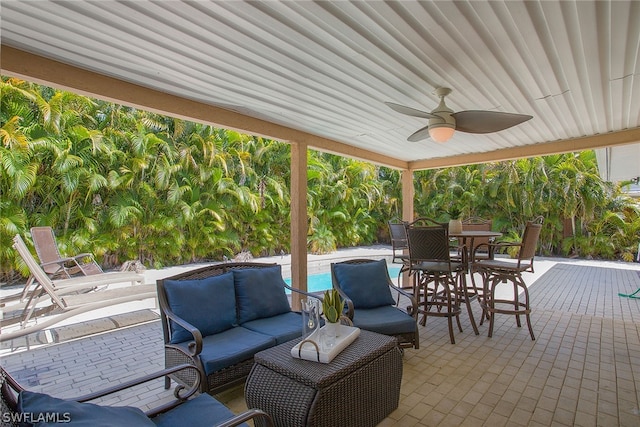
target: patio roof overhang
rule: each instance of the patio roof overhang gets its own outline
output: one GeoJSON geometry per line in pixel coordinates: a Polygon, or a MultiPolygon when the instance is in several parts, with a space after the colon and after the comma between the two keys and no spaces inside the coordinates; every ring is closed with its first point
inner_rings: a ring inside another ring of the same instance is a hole
{"type": "MultiPolygon", "coordinates": [[[[402,177],[405,218],[413,214],[411,171],[632,144],[640,141],[640,84],[637,55],[640,44],[640,2],[630,1],[437,1],[433,2],[217,1],[104,1],[98,2],[2,1],[1,34],[1,73],[144,109],[292,143],[292,252],[301,265],[306,265],[306,159],[307,147],[356,158],[406,171],[402,177]],[[481,135],[458,132],[444,145],[429,140],[407,143],[406,137],[425,124],[424,120],[395,113],[383,103],[388,100],[429,112],[437,103],[433,89],[443,86],[454,89],[446,104],[456,111],[478,109],[532,114],[534,119],[498,133],[481,135]]],[[[294,273],[293,281],[306,283],[306,269],[294,273]]]]}

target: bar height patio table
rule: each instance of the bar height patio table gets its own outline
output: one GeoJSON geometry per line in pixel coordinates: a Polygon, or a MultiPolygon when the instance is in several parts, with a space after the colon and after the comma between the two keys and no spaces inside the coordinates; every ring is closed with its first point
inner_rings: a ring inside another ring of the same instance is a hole
{"type": "Polygon", "coordinates": [[[464,230],[457,232],[449,233],[449,237],[453,237],[462,239],[462,243],[466,251],[465,257],[466,257],[466,267],[470,276],[471,282],[470,287],[467,283],[467,293],[474,295],[477,297],[479,303],[482,305],[482,300],[484,293],[483,288],[476,286],[472,265],[474,261],[471,257],[473,253],[475,245],[473,241],[477,238],[492,238],[501,237],[503,233],[486,230],[464,230]],[[467,245],[467,240],[469,240],[469,245],[467,245]]]}
{"type": "Polygon", "coordinates": [[[467,252],[467,260],[471,261],[469,256],[473,252],[474,246],[474,240],[477,238],[492,238],[501,237],[503,233],[491,231],[477,230],[463,230],[459,232],[450,232],[449,237],[461,238],[463,244],[466,248],[467,252]],[[468,239],[470,243],[467,247],[466,243],[468,239]]]}

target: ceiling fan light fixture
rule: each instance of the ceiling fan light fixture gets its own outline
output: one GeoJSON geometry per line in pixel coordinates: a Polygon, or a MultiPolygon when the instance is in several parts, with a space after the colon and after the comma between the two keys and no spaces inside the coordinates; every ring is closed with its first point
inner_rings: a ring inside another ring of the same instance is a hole
{"type": "Polygon", "coordinates": [[[449,141],[452,137],[455,131],[455,127],[449,124],[437,124],[435,125],[430,125],[428,130],[430,136],[435,142],[442,143],[449,141]]]}
{"type": "Polygon", "coordinates": [[[455,112],[445,105],[445,97],[451,93],[451,88],[439,87],[434,92],[440,99],[439,104],[430,113],[390,102],[385,103],[392,109],[402,114],[429,120],[428,125],[419,129],[406,139],[411,142],[416,142],[426,138],[428,134],[434,142],[444,143],[450,140],[456,130],[460,132],[476,134],[482,134],[498,132],[532,119],[532,115],[527,115],[486,110],[469,110],[455,112]]]}

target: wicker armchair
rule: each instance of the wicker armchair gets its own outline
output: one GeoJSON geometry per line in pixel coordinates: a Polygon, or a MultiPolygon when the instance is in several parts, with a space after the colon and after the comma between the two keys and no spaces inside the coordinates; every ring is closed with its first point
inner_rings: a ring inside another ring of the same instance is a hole
{"type": "MultiPolygon", "coordinates": [[[[509,247],[518,247],[519,251],[516,262],[512,262],[495,259],[480,260],[472,263],[470,272],[481,274],[483,281],[483,288],[481,304],[483,311],[482,323],[486,317],[490,320],[488,336],[492,337],[495,313],[515,315],[517,326],[521,328],[520,315],[525,316],[532,341],[535,338],[530,319],[531,310],[528,289],[522,277],[523,272],[533,272],[533,265],[536,249],[542,226],[543,218],[540,216],[526,224],[520,243],[490,243],[485,245],[491,247],[490,252],[496,252],[509,247]],[[510,281],[513,286],[513,299],[496,299],[496,290],[499,285],[510,281]]],[[[476,250],[482,249],[479,246],[476,250]]]]}
{"type": "Polygon", "coordinates": [[[417,326],[417,302],[413,296],[395,285],[390,280],[385,260],[355,259],[331,264],[332,284],[346,301],[347,307],[346,315],[356,327],[382,334],[396,337],[401,348],[410,347],[419,348],[419,332],[417,326]],[[405,310],[399,308],[402,303],[409,303],[405,310]]]}
{"type": "Polygon", "coordinates": [[[199,385],[198,369],[191,365],[181,365],[139,378],[131,380],[125,383],[73,399],[59,399],[46,394],[27,391],[10,376],[5,370],[0,367],[1,410],[0,426],[22,425],[16,420],[32,425],[29,421],[46,419],[50,421],[57,420],[62,424],[71,423],[100,426],[105,425],[165,426],[186,425],[193,427],[206,426],[229,427],[241,425],[248,420],[258,421],[269,427],[274,425],[269,415],[259,409],[250,409],[236,416],[221,403],[207,393],[196,396],[199,385]],[[191,371],[196,380],[190,390],[178,385],[174,393],[175,399],[145,412],[134,407],[120,406],[101,406],[86,402],[119,392],[170,374],[186,370],[191,371]]]}

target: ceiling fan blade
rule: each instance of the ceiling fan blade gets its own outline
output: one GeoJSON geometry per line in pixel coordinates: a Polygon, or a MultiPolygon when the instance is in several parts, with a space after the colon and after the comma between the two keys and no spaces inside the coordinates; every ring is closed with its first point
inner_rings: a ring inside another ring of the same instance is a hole
{"type": "Polygon", "coordinates": [[[430,136],[428,130],[429,126],[426,126],[422,128],[415,132],[407,138],[408,141],[413,142],[417,142],[427,138],[430,136]]]}
{"type": "Polygon", "coordinates": [[[432,114],[419,110],[389,102],[385,102],[385,104],[394,110],[399,113],[416,117],[427,118],[432,118],[437,117],[432,114]]]}
{"type": "Polygon", "coordinates": [[[503,130],[522,123],[532,118],[532,116],[512,113],[480,110],[469,110],[451,114],[455,117],[456,123],[456,131],[471,133],[482,134],[496,132],[503,130]]]}

